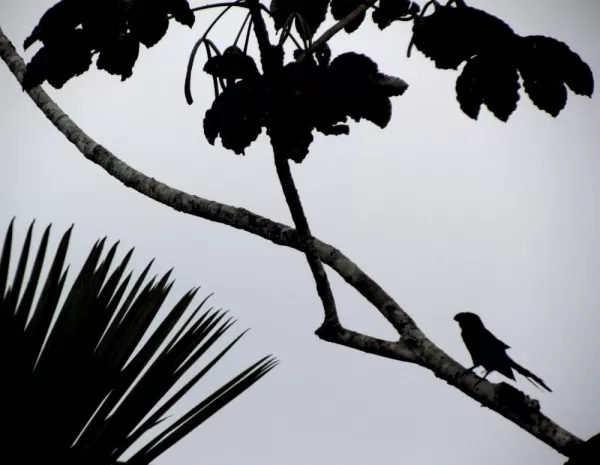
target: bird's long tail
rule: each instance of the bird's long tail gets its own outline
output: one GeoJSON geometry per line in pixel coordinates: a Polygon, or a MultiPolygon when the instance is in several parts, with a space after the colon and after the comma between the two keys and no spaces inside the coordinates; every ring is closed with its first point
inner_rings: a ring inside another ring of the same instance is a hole
{"type": "Polygon", "coordinates": [[[545,384],[543,380],[513,360],[511,359],[512,368],[517,372],[528,379],[532,384],[536,385],[536,387],[542,387],[551,393],[553,391],[545,384]]]}

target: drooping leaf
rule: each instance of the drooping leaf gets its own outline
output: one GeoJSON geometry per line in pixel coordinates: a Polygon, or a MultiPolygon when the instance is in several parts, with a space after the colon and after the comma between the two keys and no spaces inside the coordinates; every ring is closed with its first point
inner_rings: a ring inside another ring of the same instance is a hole
{"type": "Polygon", "coordinates": [[[348,125],[342,124],[335,125],[322,127],[316,127],[316,129],[326,135],[348,135],[350,130],[348,125]]]}
{"type": "Polygon", "coordinates": [[[511,114],[515,111],[519,97],[519,76],[516,67],[512,61],[502,56],[490,54],[483,54],[476,57],[487,63],[483,67],[485,74],[485,85],[483,89],[484,104],[500,121],[507,122],[511,114]]]}
{"type": "Polygon", "coordinates": [[[371,77],[377,74],[379,69],[377,64],[372,59],[365,55],[353,52],[348,52],[339,55],[332,61],[329,68],[331,73],[332,73],[339,77],[346,76],[350,78],[360,78],[371,77]]]}
{"type": "Polygon", "coordinates": [[[366,55],[349,52],[338,56],[330,63],[329,72],[333,85],[331,90],[337,94],[337,102],[344,110],[345,114],[357,121],[364,118],[383,128],[388,124],[391,118],[391,102],[386,92],[376,83],[382,75],[378,71],[378,65],[366,55]]]}
{"type": "Polygon", "coordinates": [[[413,41],[416,48],[426,56],[434,61],[437,68],[442,69],[455,69],[463,62],[475,55],[489,49],[500,49],[506,44],[510,45],[515,37],[511,27],[498,18],[483,11],[470,7],[437,6],[433,14],[415,19],[413,27],[413,41]]]}
{"type": "Polygon", "coordinates": [[[540,109],[550,114],[551,116],[556,117],[565,106],[567,101],[567,91],[563,82],[549,77],[541,77],[520,68],[521,75],[523,78],[523,85],[526,92],[534,104],[540,109]]]}
{"type": "Polygon", "coordinates": [[[171,14],[176,21],[191,28],[195,22],[195,16],[189,5],[189,0],[162,0],[165,7],[165,11],[169,14],[171,14]]]}
{"type": "Polygon", "coordinates": [[[62,87],[69,79],[82,74],[89,69],[92,59],[92,54],[87,35],[83,29],[73,29],[59,41],[43,47],[36,53],[27,67],[23,82],[23,90],[29,90],[47,80],[49,84],[58,89],[62,87]]]}
{"type": "Polygon", "coordinates": [[[378,8],[373,11],[372,18],[373,22],[382,30],[389,26],[393,21],[413,15],[415,15],[421,10],[418,4],[409,0],[379,0],[378,8]]]}
{"type": "Polygon", "coordinates": [[[220,136],[223,147],[232,150],[237,154],[244,154],[245,150],[261,133],[265,115],[264,88],[261,80],[257,78],[241,80],[229,86],[216,98],[211,107],[206,113],[203,124],[205,137],[212,146],[219,135],[220,136]]]}
{"type": "Polygon", "coordinates": [[[252,57],[246,54],[237,46],[231,46],[226,48],[222,55],[215,56],[208,59],[204,67],[204,71],[213,76],[220,78],[231,79],[235,80],[239,79],[243,79],[247,77],[255,77],[259,74],[257,66],[252,57]]]}
{"type": "Polygon", "coordinates": [[[127,34],[127,17],[120,0],[87,0],[87,8],[83,17],[82,26],[88,37],[91,48],[95,50],[99,50],[109,46],[115,42],[119,41],[122,36],[127,34]]]}
{"type": "Polygon", "coordinates": [[[135,0],[128,13],[128,24],[131,34],[140,42],[149,48],[157,44],[163,38],[167,31],[169,25],[168,14],[158,0],[135,0]]]}
{"type": "MultiPolygon", "coordinates": [[[[573,76],[572,71],[563,69],[564,64],[569,58],[576,63],[579,61],[566,50],[564,44],[549,38],[532,36],[523,38],[519,44],[518,55],[518,69],[523,81],[524,89],[534,104],[555,118],[565,106],[567,99],[567,91],[565,85],[565,78],[573,76]]],[[[593,90],[593,82],[590,71],[589,77],[585,75],[583,80],[574,79],[578,83],[583,82],[586,84],[579,89],[577,84],[572,84],[579,90],[593,90]]],[[[580,70],[586,67],[585,63],[580,62],[581,66],[574,68],[580,70]]],[[[582,74],[576,74],[578,78],[582,74]]]]}
{"type": "Polygon", "coordinates": [[[310,29],[308,36],[302,38],[307,39],[312,38],[318,28],[325,20],[329,4],[329,0],[313,0],[309,1],[303,0],[271,0],[270,6],[270,10],[273,16],[275,28],[278,30],[282,28],[288,18],[294,13],[299,14],[306,22],[310,29]]]}
{"type": "Polygon", "coordinates": [[[85,31],[76,28],[65,40],[65,45],[59,48],[59,44],[50,46],[52,61],[47,78],[48,83],[59,90],[69,79],[82,74],[88,70],[92,61],[92,54],[85,31]]]}
{"type": "Polygon", "coordinates": [[[130,34],[124,34],[116,41],[108,43],[101,48],[96,63],[98,69],[104,70],[111,74],[121,76],[122,81],[132,76],[134,66],[139,54],[139,42],[130,34]]]}
{"type": "Polygon", "coordinates": [[[591,69],[583,60],[564,43],[552,38],[541,36],[526,36],[519,41],[520,64],[528,75],[537,74],[541,80],[541,75],[552,76],[552,80],[564,82],[575,94],[591,97],[594,89],[594,81],[591,69]]]}
{"type": "MultiPolygon", "coordinates": [[[[391,96],[402,95],[408,86],[402,80],[380,73],[377,64],[367,56],[355,53],[341,54],[329,63],[330,50],[325,49],[321,57],[309,57],[301,61],[290,62],[280,69],[274,68],[264,76],[246,78],[226,88],[224,92],[216,98],[204,119],[204,131],[208,142],[212,144],[220,135],[223,146],[239,154],[254,141],[264,126],[276,155],[301,163],[307,156],[315,130],[327,135],[349,134],[349,127],[345,124],[349,117],[357,121],[366,119],[381,127],[385,127],[391,119],[391,96]]],[[[207,70],[217,75],[219,63],[215,60],[207,70]]]]}
{"type": "Polygon", "coordinates": [[[518,91],[519,87],[517,70],[515,64],[507,54],[493,53],[484,53],[471,58],[466,64],[456,83],[457,99],[464,113],[473,119],[477,119],[480,107],[482,103],[501,121],[506,122],[516,108],[519,97],[518,91]]]}
{"type": "Polygon", "coordinates": [[[313,140],[312,131],[314,127],[314,117],[320,109],[316,104],[320,95],[320,77],[324,74],[313,59],[288,63],[271,81],[266,101],[268,109],[266,117],[266,126],[275,154],[299,162],[303,161],[313,140]]]}
{"type": "Polygon", "coordinates": [[[385,128],[391,120],[392,112],[392,107],[390,99],[376,88],[372,87],[368,87],[354,97],[352,105],[349,105],[349,116],[358,122],[363,118],[375,124],[381,128],[385,128]]]}
{"type": "Polygon", "coordinates": [[[39,39],[44,45],[48,45],[56,41],[61,41],[62,37],[77,27],[82,21],[86,8],[86,4],[80,0],[61,0],[48,9],[41,18],[38,24],[24,42],[24,48],[26,49],[39,39]]]}
{"type": "Polygon", "coordinates": [[[27,65],[22,84],[24,90],[27,91],[43,83],[47,79],[49,72],[49,68],[51,64],[51,53],[48,47],[42,47],[32,58],[27,65]]]}
{"type": "MultiPolygon", "coordinates": [[[[363,0],[331,0],[331,13],[334,19],[339,21],[355,10],[358,7],[363,4],[363,0]]],[[[351,33],[357,30],[363,22],[366,16],[366,10],[344,28],[347,33],[351,33]]]]}
{"type": "Polygon", "coordinates": [[[480,108],[483,103],[483,98],[480,79],[480,72],[477,61],[472,58],[465,65],[456,82],[456,94],[461,110],[469,117],[476,120],[479,114],[480,108]]]}

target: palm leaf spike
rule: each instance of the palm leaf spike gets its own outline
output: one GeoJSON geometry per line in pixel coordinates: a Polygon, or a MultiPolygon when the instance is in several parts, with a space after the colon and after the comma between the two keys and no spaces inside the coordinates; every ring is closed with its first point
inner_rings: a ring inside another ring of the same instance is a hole
{"type": "Polygon", "coordinates": [[[239,341],[246,331],[236,337],[212,359],[203,362],[198,371],[180,388],[171,393],[175,384],[194,367],[208,350],[218,343],[236,321],[221,310],[204,310],[208,296],[198,306],[190,307],[198,291],[196,287],[185,294],[164,317],[157,316],[173,286],[170,270],[164,276],[147,279],[151,263],[135,281],[127,268],[133,249],[119,262],[115,262],[118,243],[114,244],[103,257],[106,238],[95,243],[71,285],[65,284],[67,276],[66,258],[72,227],[62,237],[46,274],[42,276],[50,233],[50,225],[43,233],[27,279],[26,273],[33,242],[33,222],[29,229],[20,252],[13,278],[9,280],[14,220],[9,225],[0,257],[0,364],[3,368],[3,378],[9,379],[1,406],[6,423],[11,426],[4,435],[5,453],[21,457],[23,463],[51,463],[108,465],[113,463],[144,465],[155,459],[268,373],[278,362],[271,355],[259,360],[157,434],[154,427],[169,417],[169,412],[239,341]],[[150,438],[132,458],[123,461],[119,458],[148,432],[150,438]],[[69,286],[65,298],[61,299],[65,286],[69,286]]]}

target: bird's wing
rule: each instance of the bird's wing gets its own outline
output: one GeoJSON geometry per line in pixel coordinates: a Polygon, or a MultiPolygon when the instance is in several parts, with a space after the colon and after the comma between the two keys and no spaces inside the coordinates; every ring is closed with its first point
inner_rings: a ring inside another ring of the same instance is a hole
{"type": "Polygon", "coordinates": [[[482,332],[486,333],[485,337],[487,342],[492,346],[499,349],[505,350],[510,348],[510,346],[505,343],[492,334],[490,331],[484,328],[482,332]]]}
{"type": "Polygon", "coordinates": [[[509,346],[494,336],[490,331],[483,327],[480,332],[481,343],[484,351],[484,362],[481,364],[488,370],[493,370],[498,372],[510,379],[515,379],[511,366],[511,361],[506,352],[506,350],[509,346]]]}

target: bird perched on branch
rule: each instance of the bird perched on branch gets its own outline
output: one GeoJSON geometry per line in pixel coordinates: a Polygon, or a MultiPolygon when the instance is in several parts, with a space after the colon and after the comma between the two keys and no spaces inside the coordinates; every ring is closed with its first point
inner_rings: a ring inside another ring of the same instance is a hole
{"type": "Polygon", "coordinates": [[[462,330],[461,334],[464,342],[471,356],[474,365],[462,374],[470,372],[475,368],[482,365],[486,371],[483,380],[494,370],[515,381],[513,369],[525,377],[537,387],[544,387],[547,391],[552,392],[550,388],[545,384],[543,380],[520,365],[510,358],[506,353],[506,349],[510,348],[509,346],[494,336],[491,332],[486,329],[478,315],[470,312],[463,312],[455,315],[454,320],[458,322],[462,330]]]}

